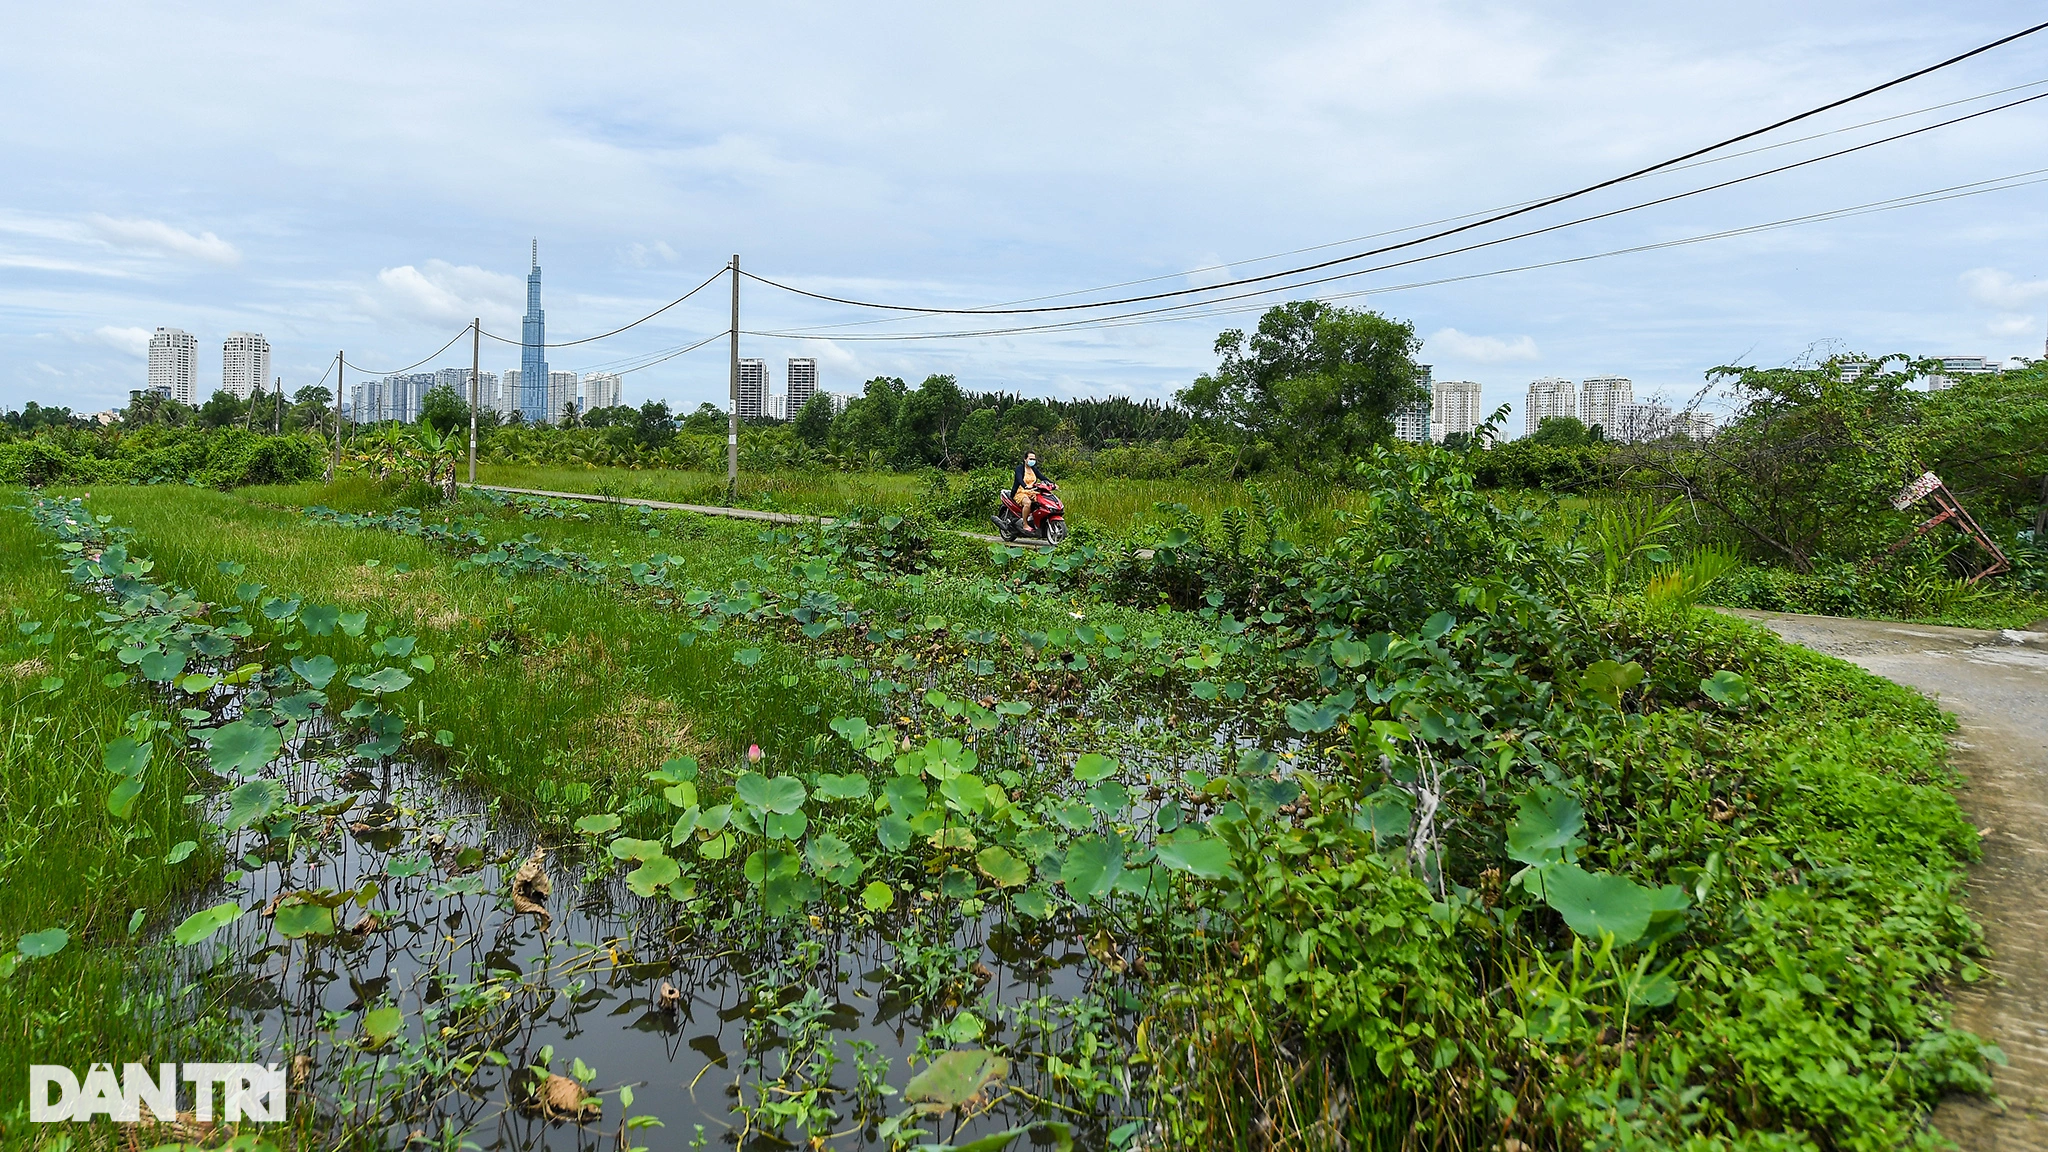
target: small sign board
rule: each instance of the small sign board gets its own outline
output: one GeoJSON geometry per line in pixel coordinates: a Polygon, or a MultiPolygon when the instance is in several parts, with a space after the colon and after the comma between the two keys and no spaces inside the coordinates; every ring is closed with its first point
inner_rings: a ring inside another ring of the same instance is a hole
{"type": "Polygon", "coordinates": [[[1926,497],[1938,488],[1942,487],[1942,482],[1935,473],[1928,471],[1906,485],[1892,501],[1896,510],[1903,511],[1926,497]]]}

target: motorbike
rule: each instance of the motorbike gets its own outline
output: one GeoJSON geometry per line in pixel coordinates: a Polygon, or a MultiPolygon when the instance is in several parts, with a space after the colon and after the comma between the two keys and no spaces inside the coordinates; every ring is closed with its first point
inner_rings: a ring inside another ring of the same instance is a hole
{"type": "Polygon", "coordinates": [[[1000,507],[993,519],[998,532],[1007,543],[1021,539],[1038,540],[1050,545],[1058,545],[1067,534],[1062,501],[1051,494],[1058,486],[1044,481],[1035,490],[1036,497],[1029,517],[1008,489],[999,490],[1000,507]]]}

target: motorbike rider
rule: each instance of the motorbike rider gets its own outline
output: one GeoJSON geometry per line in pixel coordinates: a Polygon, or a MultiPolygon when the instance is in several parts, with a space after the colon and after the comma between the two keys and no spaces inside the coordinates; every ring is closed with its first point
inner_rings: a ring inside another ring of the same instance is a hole
{"type": "Polygon", "coordinates": [[[1038,458],[1035,452],[1029,451],[1016,468],[1013,479],[1012,499],[1022,511],[1021,523],[1028,528],[1034,519],[1037,502],[1036,492],[1041,484],[1050,485],[1052,480],[1039,470],[1038,458]]]}

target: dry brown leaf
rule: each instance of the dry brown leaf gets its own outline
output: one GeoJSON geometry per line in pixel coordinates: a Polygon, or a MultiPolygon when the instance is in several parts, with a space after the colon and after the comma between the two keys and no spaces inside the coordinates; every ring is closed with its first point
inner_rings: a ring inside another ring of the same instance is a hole
{"type": "Polygon", "coordinates": [[[594,1097],[587,1097],[581,1084],[572,1078],[551,1073],[542,1085],[537,1097],[538,1106],[543,1114],[549,1117],[576,1118],[595,1118],[601,1111],[601,1102],[594,1097]]]}
{"type": "Polygon", "coordinates": [[[537,846],[532,853],[515,872],[512,885],[512,897],[515,914],[533,914],[541,917],[544,925],[551,922],[551,916],[544,904],[551,893],[551,883],[545,869],[545,849],[537,846]]]}

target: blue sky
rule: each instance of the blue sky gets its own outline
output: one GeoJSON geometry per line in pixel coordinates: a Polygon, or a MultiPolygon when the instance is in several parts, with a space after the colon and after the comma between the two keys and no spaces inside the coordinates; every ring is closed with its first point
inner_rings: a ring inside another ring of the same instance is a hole
{"type": "MultiPolygon", "coordinates": [[[[1182,4],[893,5],[69,4],[17,8],[0,51],[0,120],[11,171],[0,193],[0,405],[114,406],[143,381],[147,330],[168,324],[199,335],[202,388],[218,385],[220,340],[237,328],[265,332],[288,389],[317,380],[340,348],[366,369],[398,368],[432,352],[472,316],[516,339],[529,238],[539,236],[552,340],[599,333],[678,296],[739,252],[747,269],[824,292],[944,306],[976,306],[1161,276],[1148,289],[1182,287],[1279,267],[1257,258],[1530,199],[1629,170],[1927,64],[2040,18],[2023,4],[1182,4]]],[[[2048,101],[1614,220],[1318,289],[1392,289],[1347,300],[1414,322],[1438,377],[1481,380],[1489,403],[1516,402],[1535,376],[1630,375],[1639,393],[1682,398],[1719,362],[1786,363],[1817,346],[1933,354],[2040,355],[2048,328],[2048,184],[1545,269],[1411,288],[1397,286],[1668,241],[2048,168],[2048,101]]],[[[1164,398],[1210,365],[1217,330],[1255,322],[1256,313],[972,340],[856,340],[853,336],[947,330],[929,318],[838,328],[827,341],[747,336],[741,352],[770,358],[816,355],[826,388],[848,390],[869,376],[953,372],[969,388],[1164,398]]],[[[2048,79],[2048,33],[1762,141],[1831,135],[1626,186],[1585,202],[1603,209],[1848,145],[1997,102],[1922,110],[2048,79]]],[[[689,343],[725,328],[726,295],[717,287],[626,336],[550,355],[554,367],[582,369],[689,343]]],[[[626,399],[724,400],[723,343],[626,377],[626,399]]],[[[742,328],[783,332],[875,318],[746,285],[742,328]]],[[[516,366],[517,348],[485,342],[485,368],[516,366]]],[[[468,363],[466,342],[427,367],[468,363]]]]}

